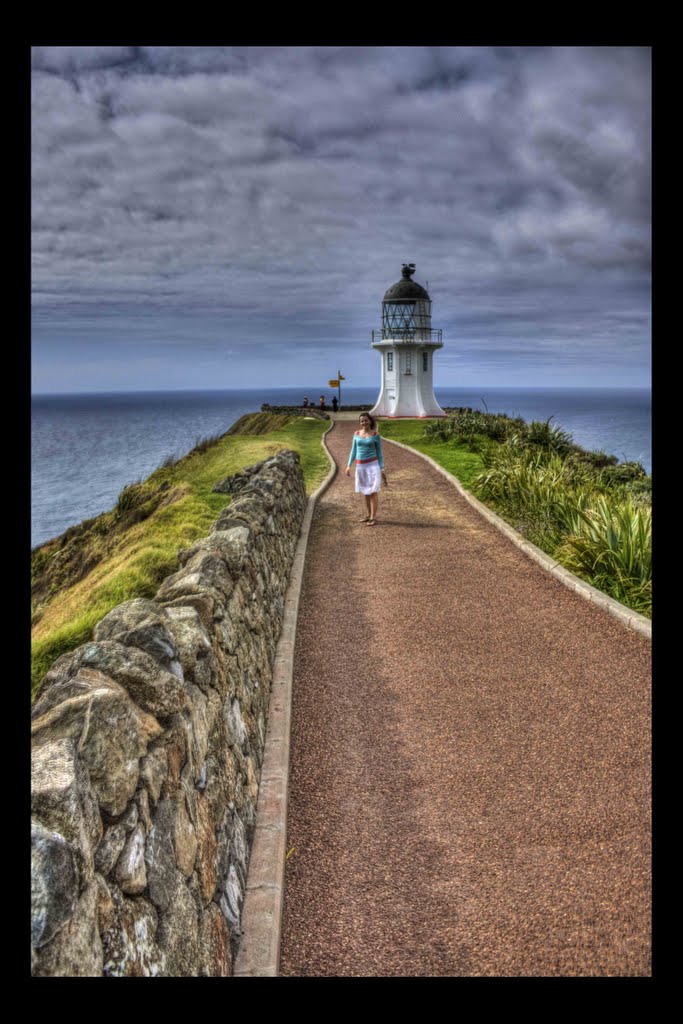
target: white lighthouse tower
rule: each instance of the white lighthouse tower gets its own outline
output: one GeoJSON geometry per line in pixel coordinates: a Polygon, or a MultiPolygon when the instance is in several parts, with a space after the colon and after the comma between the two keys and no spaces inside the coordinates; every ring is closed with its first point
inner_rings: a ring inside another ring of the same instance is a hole
{"type": "Polygon", "coordinates": [[[390,287],[385,293],[382,305],[382,325],[380,330],[372,332],[372,347],[379,351],[381,358],[381,386],[379,396],[370,414],[388,417],[435,417],[447,416],[437,403],[433,391],[433,359],[435,351],[443,346],[442,331],[431,329],[431,300],[426,290],[411,279],[415,271],[415,264],[403,264],[402,279],[390,287]]]}

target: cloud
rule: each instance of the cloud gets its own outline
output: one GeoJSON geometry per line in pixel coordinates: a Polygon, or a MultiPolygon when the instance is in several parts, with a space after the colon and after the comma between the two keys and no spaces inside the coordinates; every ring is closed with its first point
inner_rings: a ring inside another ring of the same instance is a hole
{"type": "Polygon", "coordinates": [[[535,312],[528,322],[552,334],[562,327],[547,314],[559,306],[569,332],[579,305],[618,346],[621,326],[608,318],[616,296],[642,311],[647,308],[649,283],[649,50],[639,48],[337,47],[36,47],[33,52],[32,115],[34,358],[43,359],[41,344],[59,322],[60,330],[116,332],[111,324],[125,322],[142,348],[154,327],[173,335],[172,318],[189,317],[212,342],[235,345],[317,331],[318,344],[337,334],[350,340],[378,325],[381,296],[406,260],[418,263],[417,279],[429,281],[439,325],[454,325],[485,296],[492,315],[486,329],[502,330],[517,299],[535,312]]]}

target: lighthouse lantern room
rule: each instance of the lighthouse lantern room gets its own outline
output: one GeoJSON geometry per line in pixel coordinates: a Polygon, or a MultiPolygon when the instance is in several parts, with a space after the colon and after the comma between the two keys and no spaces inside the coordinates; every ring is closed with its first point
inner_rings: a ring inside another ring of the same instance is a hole
{"type": "Polygon", "coordinates": [[[433,391],[433,360],[435,351],[443,345],[442,332],[431,328],[431,300],[426,290],[411,279],[415,271],[415,264],[403,264],[401,279],[386,291],[382,305],[382,329],[372,331],[372,345],[381,355],[381,386],[379,396],[370,414],[393,418],[400,417],[437,417],[446,415],[436,401],[433,391]]]}

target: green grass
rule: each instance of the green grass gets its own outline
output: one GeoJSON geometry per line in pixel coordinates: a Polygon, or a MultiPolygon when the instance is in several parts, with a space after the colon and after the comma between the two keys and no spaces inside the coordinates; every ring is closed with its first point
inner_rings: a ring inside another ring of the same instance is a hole
{"type": "Polygon", "coordinates": [[[230,496],[211,492],[218,481],[285,448],[299,452],[307,493],[312,493],[327,475],[330,463],[319,441],[329,422],[301,417],[272,417],[276,429],[264,432],[264,414],[255,414],[257,433],[248,434],[249,420],[243,418],[239,432],[197,441],[195,449],[177,461],[169,460],[146,479],[124,487],[114,509],[71,529],[32,552],[33,597],[32,692],[56,658],[90,639],[96,623],[119,603],[138,597],[153,597],[163,579],[178,568],[177,552],[207,534],[221,510],[230,503],[230,496]]]}
{"type": "Polygon", "coordinates": [[[378,424],[382,437],[406,444],[431,457],[459,480],[465,488],[470,488],[472,481],[483,468],[483,461],[480,454],[472,451],[464,444],[455,444],[449,441],[436,440],[425,437],[426,425],[437,421],[424,419],[414,420],[389,420],[381,419],[378,424]]]}

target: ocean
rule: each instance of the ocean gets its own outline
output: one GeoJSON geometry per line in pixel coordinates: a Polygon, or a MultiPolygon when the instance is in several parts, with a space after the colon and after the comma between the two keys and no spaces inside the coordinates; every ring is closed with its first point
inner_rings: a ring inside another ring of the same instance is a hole
{"type": "MultiPolygon", "coordinates": [[[[82,521],[112,508],[124,486],[148,476],[169,456],[185,455],[203,437],[223,433],[244,413],[258,411],[264,401],[274,405],[300,404],[305,394],[315,403],[320,397],[320,386],[242,390],[141,392],[77,395],[39,395],[32,398],[31,543],[34,548],[82,521]]],[[[603,450],[618,457],[620,461],[638,461],[651,473],[651,395],[649,389],[561,388],[550,389],[456,388],[435,388],[435,395],[441,406],[464,406],[522,417],[528,421],[548,418],[571,434],[575,442],[590,450],[603,450]]],[[[372,405],[377,397],[378,387],[347,387],[342,388],[342,403],[372,405]]],[[[325,389],[328,405],[334,393],[325,389]]]]}

